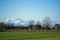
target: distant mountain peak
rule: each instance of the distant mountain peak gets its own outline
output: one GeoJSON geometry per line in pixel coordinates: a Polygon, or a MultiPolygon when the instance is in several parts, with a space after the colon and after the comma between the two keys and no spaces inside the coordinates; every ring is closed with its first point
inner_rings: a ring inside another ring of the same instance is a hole
{"type": "Polygon", "coordinates": [[[25,21],[21,19],[17,19],[11,18],[10,19],[6,19],[5,22],[12,23],[16,23],[14,24],[20,23],[25,21]]]}
{"type": "Polygon", "coordinates": [[[17,19],[11,18],[10,19],[6,19],[5,22],[7,23],[14,24],[14,26],[28,26],[28,23],[25,21],[21,19],[17,19]]]}

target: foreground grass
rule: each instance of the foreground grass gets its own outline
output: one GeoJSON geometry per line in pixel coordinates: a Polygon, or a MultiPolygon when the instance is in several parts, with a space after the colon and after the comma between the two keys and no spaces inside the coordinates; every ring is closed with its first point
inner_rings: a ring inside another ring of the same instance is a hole
{"type": "Polygon", "coordinates": [[[60,40],[60,32],[0,32],[0,40],[60,40]]]}

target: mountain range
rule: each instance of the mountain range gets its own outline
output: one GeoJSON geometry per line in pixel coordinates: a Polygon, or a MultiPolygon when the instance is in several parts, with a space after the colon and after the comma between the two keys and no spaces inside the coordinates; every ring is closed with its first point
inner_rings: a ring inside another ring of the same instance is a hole
{"type": "MultiPolygon", "coordinates": [[[[25,27],[29,26],[29,23],[28,22],[21,19],[9,18],[11,19],[7,19],[3,20],[3,22],[7,23],[12,24],[15,26],[27,26],[25,27]]],[[[55,22],[51,22],[51,25],[49,26],[53,27],[55,24],[55,22]]],[[[59,23],[60,25],[60,22],[56,22],[59,23]]],[[[1,23],[2,20],[0,20],[1,23]]],[[[43,24],[44,23],[40,24],[43,25],[43,24]]]]}
{"type": "Polygon", "coordinates": [[[16,19],[12,18],[10,19],[6,19],[5,22],[6,23],[14,24],[14,26],[28,26],[29,25],[28,22],[21,19],[16,19]]]}

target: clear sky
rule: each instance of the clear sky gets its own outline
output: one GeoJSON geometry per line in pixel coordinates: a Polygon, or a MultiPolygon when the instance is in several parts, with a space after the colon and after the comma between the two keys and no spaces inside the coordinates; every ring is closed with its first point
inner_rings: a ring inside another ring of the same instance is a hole
{"type": "Polygon", "coordinates": [[[47,16],[51,18],[53,20],[60,20],[60,0],[0,0],[0,19],[13,18],[17,18],[25,20],[43,20],[43,18],[47,16]]]}

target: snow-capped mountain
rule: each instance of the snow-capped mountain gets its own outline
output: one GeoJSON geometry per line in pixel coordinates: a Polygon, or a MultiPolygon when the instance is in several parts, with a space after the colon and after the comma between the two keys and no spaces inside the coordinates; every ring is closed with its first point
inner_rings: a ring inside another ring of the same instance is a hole
{"type": "Polygon", "coordinates": [[[10,19],[6,19],[5,22],[6,23],[14,24],[14,26],[28,26],[28,22],[21,19],[16,19],[12,18],[10,19]]]}
{"type": "Polygon", "coordinates": [[[16,19],[12,18],[10,19],[6,19],[5,22],[10,23],[14,23],[15,24],[20,23],[25,21],[21,19],[16,19]]]}

